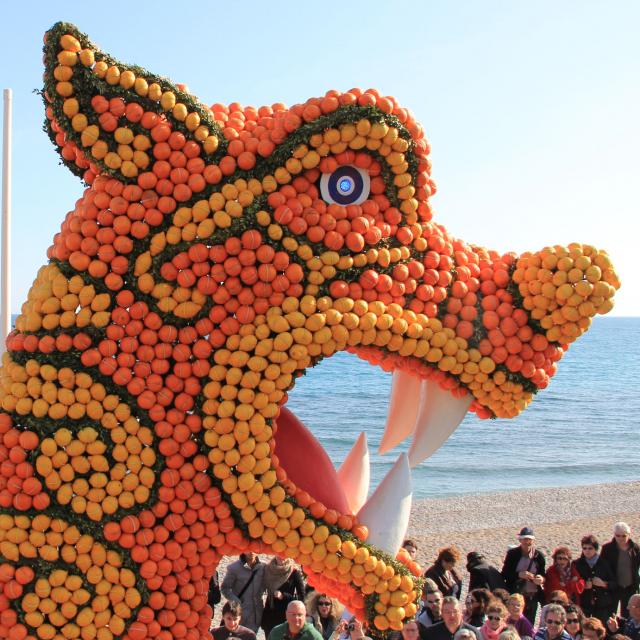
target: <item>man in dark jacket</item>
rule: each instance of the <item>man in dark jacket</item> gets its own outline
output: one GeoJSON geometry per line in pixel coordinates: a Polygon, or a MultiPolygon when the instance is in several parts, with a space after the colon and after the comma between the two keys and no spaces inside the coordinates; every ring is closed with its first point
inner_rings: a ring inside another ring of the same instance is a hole
{"type": "Polygon", "coordinates": [[[545,567],[545,559],[542,553],[535,548],[535,538],[533,530],[529,527],[523,527],[518,536],[519,546],[511,549],[506,554],[501,573],[505,581],[507,590],[511,593],[520,592],[525,598],[524,616],[534,625],[538,606],[543,601],[544,593],[542,587],[544,583],[545,567]]]}
{"type": "Polygon", "coordinates": [[[488,563],[485,557],[481,552],[473,551],[467,554],[467,563],[466,567],[470,576],[470,580],[468,590],[469,592],[477,588],[485,588],[491,591],[505,588],[505,582],[499,570],[488,563]]]}
{"type": "Polygon", "coordinates": [[[460,602],[453,596],[448,596],[444,598],[442,606],[442,622],[437,623],[426,629],[423,636],[427,640],[453,640],[455,633],[461,629],[465,629],[473,633],[477,640],[481,640],[480,634],[477,628],[463,622],[462,611],[460,602]]]}
{"type": "Polygon", "coordinates": [[[640,640],[640,595],[636,594],[631,596],[627,604],[629,615],[627,618],[623,617],[618,617],[612,616],[607,622],[607,627],[609,635],[618,634],[623,634],[632,640],[640,640]]]}
{"type": "Polygon", "coordinates": [[[601,555],[603,559],[609,566],[616,579],[617,586],[612,592],[614,600],[614,613],[618,608],[620,603],[621,616],[625,618],[629,617],[627,606],[630,597],[637,592],[640,585],[640,546],[631,539],[631,531],[629,525],[624,522],[619,522],[614,525],[614,538],[609,542],[603,545],[601,555]]]}

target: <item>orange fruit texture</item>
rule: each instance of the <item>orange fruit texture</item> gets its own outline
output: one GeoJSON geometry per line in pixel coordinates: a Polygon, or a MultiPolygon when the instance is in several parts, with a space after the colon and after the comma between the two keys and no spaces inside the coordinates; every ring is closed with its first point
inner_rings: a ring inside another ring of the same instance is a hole
{"type": "Polygon", "coordinates": [[[594,314],[609,312],[619,281],[606,253],[589,245],[550,246],[523,255],[501,254],[455,239],[433,219],[430,147],[412,113],[376,90],[331,91],[293,106],[204,105],[181,86],[103,53],[72,25],[58,22],[45,34],[45,127],[64,164],[85,182],[85,189],[56,234],[7,343],[0,370],[0,637],[15,639],[196,639],[208,637],[211,611],[207,603],[208,582],[222,556],[249,550],[283,555],[300,562],[314,587],[340,599],[377,637],[401,628],[404,620],[415,615],[421,588],[420,567],[402,553],[395,559],[366,543],[368,530],[354,515],[337,511],[294,484],[274,453],[278,414],[298,376],[321,359],[346,349],[388,371],[400,368],[435,382],[455,396],[472,395],[471,411],[483,418],[517,416],[548,383],[568,345],[586,331],[594,314]]]}

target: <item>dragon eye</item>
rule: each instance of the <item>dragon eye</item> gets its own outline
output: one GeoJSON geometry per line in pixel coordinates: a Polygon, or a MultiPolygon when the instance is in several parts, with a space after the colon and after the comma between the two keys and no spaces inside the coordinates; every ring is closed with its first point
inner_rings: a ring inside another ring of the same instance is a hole
{"type": "Polygon", "coordinates": [[[368,172],[352,165],[343,165],[331,173],[323,173],[320,180],[320,189],[322,197],[328,204],[336,204],[344,206],[354,204],[360,204],[366,200],[369,196],[370,190],[370,178],[368,172]]]}

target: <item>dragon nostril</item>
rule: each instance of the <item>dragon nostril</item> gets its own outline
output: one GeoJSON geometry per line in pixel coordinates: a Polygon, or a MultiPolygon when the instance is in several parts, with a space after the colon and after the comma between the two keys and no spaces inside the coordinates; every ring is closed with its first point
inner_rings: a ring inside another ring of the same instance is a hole
{"type": "Polygon", "coordinates": [[[539,323],[549,341],[569,344],[582,335],[590,326],[592,316],[609,313],[613,306],[613,297],[620,284],[618,277],[607,254],[591,246],[575,243],[565,247],[559,246],[549,247],[537,252],[523,254],[517,261],[513,279],[522,298],[522,304],[533,320],[539,323]]]}

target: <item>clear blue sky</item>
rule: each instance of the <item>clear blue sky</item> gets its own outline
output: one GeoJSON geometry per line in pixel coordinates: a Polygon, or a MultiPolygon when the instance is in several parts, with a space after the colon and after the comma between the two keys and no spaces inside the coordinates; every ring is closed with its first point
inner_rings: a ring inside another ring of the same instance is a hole
{"type": "Polygon", "coordinates": [[[394,2],[377,0],[349,2],[162,2],[64,3],[6,2],[0,32],[0,88],[11,87],[14,93],[13,270],[13,312],[18,310],[61,220],[81,193],[81,184],[61,165],[42,129],[43,105],[32,90],[41,86],[41,47],[43,32],[57,20],[72,21],[105,51],[125,62],[134,62],[189,86],[205,103],[238,101],[245,104],[295,103],[333,88],[374,87],[397,98],[418,116],[432,145],[433,174],[440,190],[434,199],[437,219],[458,237],[499,250],[523,251],[557,243],[586,242],[609,250],[623,282],[613,314],[640,316],[640,198],[640,38],[640,3],[634,0],[613,2],[557,1],[394,2]]]}

